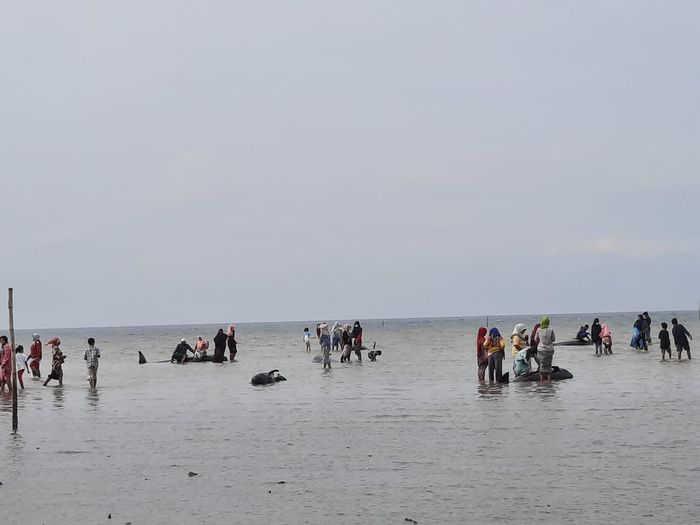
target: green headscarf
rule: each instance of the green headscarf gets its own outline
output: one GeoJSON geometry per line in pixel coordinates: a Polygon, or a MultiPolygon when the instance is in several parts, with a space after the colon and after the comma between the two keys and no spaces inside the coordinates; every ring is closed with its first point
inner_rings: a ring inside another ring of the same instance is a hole
{"type": "Polygon", "coordinates": [[[542,318],[540,322],[540,328],[544,329],[548,328],[550,324],[550,320],[549,317],[546,316],[542,318]]]}

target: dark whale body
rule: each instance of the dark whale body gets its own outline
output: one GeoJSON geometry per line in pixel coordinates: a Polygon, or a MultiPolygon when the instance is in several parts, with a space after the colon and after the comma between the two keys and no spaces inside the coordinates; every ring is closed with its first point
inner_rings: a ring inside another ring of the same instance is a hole
{"type": "MultiPolygon", "coordinates": [[[[552,368],[551,379],[554,381],[569,379],[573,378],[573,376],[568,370],[554,366],[552,368]]],[[[539,371],[535,371],[515,377],[511,382],[531,382],[540,380],[539,371]]]]}
{"type": "Polygon", "coordinates": [[[554,343],[554,346],[589,346],[594,344],[593,341],[589,340],[583,340],[574,339],[570,340],[559,342],[554,343]]]}
{"type": "Polygon", "coordinates": [[[267,373],[259,373],[253,376],[251,380],[251,384],[257,386],[262,385],[273,384],[280,381],[286,381],[286,378],[280,375],[278,370],[273,370],[267,373]]]}
{"type": "MultiPolygon", "coordinates": [[[[213,355],[208,355],[201,359],[194,359],[194,357],[186,357],[183,362],[201,363],[204,362],[213,362],[213,355]]],[[[144,355],[141,351],[138,351],[139,357],[139,364],[144,364],[148,363],[148,362],[144,355]]],[[[161,361],[156,361],[156,363],[170,363],[172,360],[163,360],[161,361]]],[[[225,355],[222,360],[226,361],[228,360],[225,355]]]]}

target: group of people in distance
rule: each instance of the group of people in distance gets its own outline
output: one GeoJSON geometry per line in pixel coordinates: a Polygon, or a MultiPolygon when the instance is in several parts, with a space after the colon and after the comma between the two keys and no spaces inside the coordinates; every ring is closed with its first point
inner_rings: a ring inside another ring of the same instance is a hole
{"type": "MultiPolygon", "coordinates": [[[[671,319],[672,328],[670,335],[668,329],[668,325],[665,321],[661,323],[661,329],[658,335],[659,342],[662,354],[662,360],[666,359],[667,352],[669,360],[671,359],[671,335],[678,355],[678,360],[682,359],[682,354],[685,349],[688,359],[691,359],[689,340],[692,340],[692,336],[684,326],[675,317],[671,319]]],[[[639,351],[648,352],[648,346],[652,344],[651,331],[652,321],[648,312],[644,312],[639,315],[632,328],[632,337],[629,345],[639,351]]]]}
{"type": "MultiPolygon", "coordinates": [[[[34,333],[29,356],[24,353],[23,345],[17,345],[15,349],[15,357],[17,376],[17,381],[21,389],[24,389],[24,372],[30,369],[34,380],[41,380],[40,364],[43,356],[43,346],[39,334],[34,333]]],[[[0,339],[0,394],[2,394],[7,386],[8,392],[12,389],[11,375],[12,371],[12,350],[7,338],[4,334],[0,339]]],[[[59,386],[63,386],[63,367],[66,357],[60,347],[62,341],[57,337],[53,337],[47,343],[52,348],[52,356],[51,371],[42,385],[46,387],[51,380],[58,381],[59,386]]],[[[95,340],[91,336],[88,340],[88,346],[84,352],[83,357],[86,362],[88,374],[88,381],[91,388],[95,388],[97,384],[97,372],[101,355],[100,350],[95,344],[95,340]]]]}
{"type": "MultiPolygon", "coordinates": [[[[516,324],[510,337],[511,349],[513,360],[513,370],[515,377],[532,372],[531,360],[537,362],[540,381],[551,381],[553,354],[556,337],[549,318],[545,316],[533,328],[531,334],[527,336],[527,326],[521,322],[516,324]]],[[[477,353],[478,375],[479,381],[484,381],[487,367],[490,381],[505,382],[502,367],[505,356],[506,341],[495,326],[489,330],[485,327],[479,327],[477,334],[476,346],[477,353]]]]}
{"type": "MultiPolygon", "coordinates": [[[[171,357],[171,362],[176,363],[183,363],[189,360],[196,361],[201,361],[206,359],[208,355],[209,342],[200,335],[197,338],[194,349],[188,344],[185,338],[182,338],[180,342],[176,347],[171,357]],[[188,358],[188,352],[192,354],[192,358],[188,358]]],[[[222,363],[225,359],[225,354],[227,347],[229,351],[229,359],[232,363],[237,353],[237,342],[235,339],[235,329],[234,325],[229,325],[226,333],[220,328],[214,338],[214,352],[211,361],[217,363],[222,363]]]]}
{"type": "Polygon", "coordinates": [[[612,355],[612,333],[606,323],[601,324],[598,318],[595,318],[591,326],[587,324],[581,326],[576,336],[577,341],[582,342],[591,341],[595,346],[596,355],[612,355]],[[588,331],[590,327],[590,335],[588,331]]]}
{"type": "MultiPolygon", "coordinates": [[[[337,323],[336,321],[330,329],[328,323],[324,321],[317,324],[316,329],[316,336],[321,347],[323,358],[323,367],[330,369],[331,367],[330,355],[331,351],[342,351],[341,356],[341,362],[350,362],[352,350],[354,350],[357,357],[358,361],[362,361],[361,350],[364,348],[362,344],[362,338],[363,330],[359,321],[355,321],[353,325],[337,323]]],[[[303,339],[307,353],[311,351],[311,340],[312,336],[307,326],[303,334],[303,339]]]]}

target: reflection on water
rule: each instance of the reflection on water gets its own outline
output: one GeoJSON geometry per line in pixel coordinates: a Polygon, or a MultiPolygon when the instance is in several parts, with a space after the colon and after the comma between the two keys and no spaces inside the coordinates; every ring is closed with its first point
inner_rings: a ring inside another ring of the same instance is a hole
{"type": "Polygon", "coordinates": [[[62,409],[64,406],[64,397],[65,393],[64,386],[60,386],[56,385],[51,387],[44,387],[46,388],[50,388],[53,394],[53,407],[56,409],[62,409]]]}
{"type": "Polygon", "coordinates": [[[92,409],[96,409],[99,408],[99,389],[88,388],[86,391],[86,396],[87,406],[92,409]]]}

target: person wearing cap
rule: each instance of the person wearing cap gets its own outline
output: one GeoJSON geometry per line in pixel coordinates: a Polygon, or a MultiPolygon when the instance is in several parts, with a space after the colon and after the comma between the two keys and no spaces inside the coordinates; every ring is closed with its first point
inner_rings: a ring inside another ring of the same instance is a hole
{"type": "Polygon", "coordinates": [[[171,362],[183,363],[185,361],[188,351],[195,355],[195,352],[192,348],[186,341],[183,337],[180,342],[175,349],[173,353],[171,358],[171,362]]]}
{"type": "Polygon", "coordinates": [[[32,377],[38,380],[41,376],[40,369],[40,362],[42,358],[42,344],[39,333],[33,333],[33,340],[32,344],[30,348],[29,363],[29,367],[32,373],[32,377]]]}

